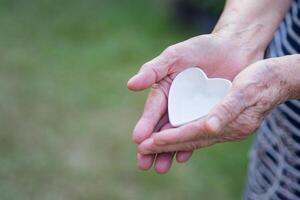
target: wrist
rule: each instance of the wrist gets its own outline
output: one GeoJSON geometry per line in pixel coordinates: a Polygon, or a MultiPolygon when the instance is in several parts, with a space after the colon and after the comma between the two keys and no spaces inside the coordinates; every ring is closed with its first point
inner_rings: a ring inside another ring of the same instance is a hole
{"type": "Polygon", "coordinates": [[[245,49],[253,57],[263,57],[265,51],[272,39],[274,34],[289,8],[292,0],[263,0],[259,1],[247,0],[243,1],[237,0],[227,0],[224,10],[219,20],[212,33],[218,36],[223,37],[227,37],[234,43],[236,47],[245,49]]]}
{"type": "Polygon", "coordinates": [[[268,59],[264,60],[265,64],[265,65],[269,66],[270,72],[273,72],[276,76],[276,82],[277,80],[279,90],[282,98],[282,102],[287,100],[290,99],[300,99],[300,81],[299,77],[300,71],[300,54],[295,54],[297,55],[291,55],[275,58],[268,59]]]}
{"type": "Polygon", "coordinates": [[[264,53],[268,46],[272,38],[261,40],[260,33],[265,30],[263,26],[258,24],[256,25],[251,25],[247,26],[239,24],[229,24],[221,27],[217,27],[213,30],[212,34],[216,35],[215,36],[229,40],[233,45],[236,48],[242,49],[245,51],[254,58],[261,59],[263,58],[264,53]]]}
{"type": "Polygon", "coordinates": [[[284,75],[287,87],[288,95],[288,99],[300,99],[300,77],[299,79],[300,71],[300,54],[294,54],[296,55],[291,55],[285,56],[281,58],[276,58],[285,64],[283,64],[281,65],[282,71],[284,75]]]}
{"type": "Polygon", "coordinates": [[[249,30],[238,31],[232,26],[227,26],[213,31],[212,34],[219,42],[220,46],[224,46],[224,49],[222,51],[228,52],[228,55],[234,56],[236,61],[239,61],[235,65],[239,67],[238,71],[241,71],[248,66],[253,63],[263,59],[265,51],[267,47],[267,44],[263,46],[261,43],[257,43],[254,38],[259,30],[253,30],[247,29],[249,30]]]}

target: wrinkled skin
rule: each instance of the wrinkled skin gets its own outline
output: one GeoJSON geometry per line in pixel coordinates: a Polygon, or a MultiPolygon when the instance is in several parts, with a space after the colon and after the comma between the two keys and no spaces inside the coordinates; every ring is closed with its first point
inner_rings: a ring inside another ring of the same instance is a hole
{"type": "MultiPolygon", "coordinates": [[[[169,123],[167,113],[167,101],[169,89],[172,81],[178,73],[189,67],[199,66],[210,77],[220,77],[233,80],[237,74],[247,66],[263,58],[264,49],[260,50],[243,41],[240,41],[238,37],[229,37],[216,33],[217,34],[202,35],[177,44],[168,48],[159,56],[142,66],[138,74],[131,78],[128,83],[128,88],[134,91],[138,91],[152,87],[146,102],[144,112],[134,129],[133,134],[133,140],[138,145],[138,165],[141,170],[149,170],[155,162],[155,170],[159,173],[166,173],[170,168],[176,151],[176,160],[181,163],[187,161],[191,156],[194,149],[198,148],[222,141],[220,137],[216,137],[210,134],[196,134],[203,132],[204,124],[199,122],[204,120],[203,118],[196,123],[192,123],[178,128],[173,128],[169,123]],[[178,137],[184,133],[185,137],[178,137]],[[202,137],[206,138],[206,140],[198,139],[202,137]],[[172,135],[174,138],[167,138],[172,135]]],[[[245,125],[253,124],[253,131],[257,122],[249,118],[251,112],[256,113],[255,109],[248,111],[236,121],[246,128],[242,130],[251,130],[245,125]]],[[[223,134],[224,140],[233,140],[245,138],[245,133],[237,136],[235,131],[232,135],[223,134]]],[[[233,88],[241,84],[238,78],[233,88]]],[[[228,98],[227,102],[234,102],[233,97],[228,98]]],[[[240,93],[236,93],[238,98],[242,98],[240,93]]],[[[224,112],[228,108],[224,105],[224,112]]],[[[226,132],[233,129],[226,128],[226,132]]],[[[234,130],[234,124],[231,125],[234,130]]],[[[257,121],[262,120],[260,117],[257,121]]]]}
{"type": "Polygon", "coordinates": [[[265,116],[276,106],[290,98],[293,90],[289,79],[296,79],[300,71],[286,75],[284,67],[278,67],[280,59],[275,59],[263,60],[251,65],[237,75],[233,82],[233,86],[228,95],[223,99],[221,103],[214,107],[210,113],[206,117],[178,128],[173,128],[161,131],[145,141],[138,146],[138,151],[143,154],[148,154],[177,151],[187,151],[205,147],[217,143],[221,143],[229,141],[238,141],[245,138],[259,127],[265,116]]]}

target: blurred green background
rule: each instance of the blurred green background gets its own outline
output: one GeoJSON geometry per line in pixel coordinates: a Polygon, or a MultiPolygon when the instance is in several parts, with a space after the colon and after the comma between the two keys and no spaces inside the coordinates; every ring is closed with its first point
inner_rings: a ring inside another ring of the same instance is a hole
{"type": "Polygon", "coordinates": [[[219,14],[223,5],[222,1],[210,1],[206,3],[191,1],[199,15],[181,10],[184,6],[171,1],[147,0],[142,1],[138,0],[84,0],[35,0],[0,0],[0,170],[0,200],[39,200],[128,199],[158,200],[209,199],[235,200],[241,198],[247,169],[248,152],[251,141],[220,145],[197,151],[189,163],[183,165],[175,164],[171,172],[165,175],[158,175],[153,172],[139,172],[136,167],[135,145],[131,142],[131,131],[142,110],[147,91],[138,94],[130,93],[126,88],[127,79],[139,69],[140,65],[155,56],[165,48],[170,45],[209,30],[219,14]]]}

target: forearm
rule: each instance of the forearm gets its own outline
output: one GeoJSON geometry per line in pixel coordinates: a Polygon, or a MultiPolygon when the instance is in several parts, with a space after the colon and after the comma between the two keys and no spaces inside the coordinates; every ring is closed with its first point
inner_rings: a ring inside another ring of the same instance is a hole
{"type": "Polygon", "coordinates": [[[227,0],[227,2],[223,12],[213,32],[217,34],[228,35],[231,37],[238,39],[244,44],[251,43],[254,49],[260,50],[264,51],[272,39],[274,33],[287,12],[291,4],[291,0],[227,0]]]}

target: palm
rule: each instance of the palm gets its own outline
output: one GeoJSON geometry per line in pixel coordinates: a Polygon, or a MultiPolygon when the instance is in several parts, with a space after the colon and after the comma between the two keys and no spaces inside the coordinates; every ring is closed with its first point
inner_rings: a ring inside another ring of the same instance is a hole
{"type": "MultiPolygon", "coordinates": [[[[189,67],[199,67],[206,73],[208,77],[221,77],[231,80],[243,69],[248,65],[262,58],[264,52],[259,52],[255,55],[248,55],[249,47],[245,48],[225,38],[220,38],[211,34],[196,37],[170,47],[159,56],[144,65],[139,74],[129,81],[128,85],[129,89],[137,91],[153,86],[146,103],[144,113],[135,128],[133,137],[134,141],[138,144],[151,136],[152,134],[161,130],[171,128],[168,118],[167,109],[168,93],[173,80],[178,73],[189,67]]],[[[156,170],[161,173],[169,170],[172,159],[173,154],[166,154],[158,155],[156,159],[156,170]],[[165,166],[158,169],[161,163],[165,163],[165,166]]],[[[154,160],[154,157],[146,157],[140,156],[140,168],[145,169],[150,168],[154,160]]],[[[182,162],[186,161],[190,156],[192,152],[177,152],[177,161],[182,162]]]]}

